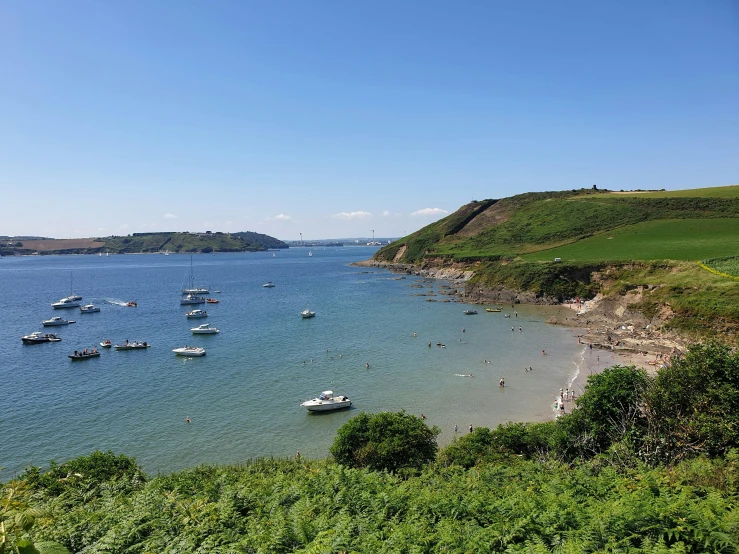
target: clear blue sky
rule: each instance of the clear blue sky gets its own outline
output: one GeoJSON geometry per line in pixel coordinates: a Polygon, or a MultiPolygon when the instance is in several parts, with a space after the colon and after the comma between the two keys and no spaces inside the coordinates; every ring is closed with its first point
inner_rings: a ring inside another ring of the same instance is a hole
{"type": "Polygon", "coordinates": [[[64,238],[162,230],[254,230],[285,239],[357,236],[399,236],[413,231],[473,199],[500,198],[524,192],[597,186],[611,189],[656,188],[679,189],[739,183],[739,2],[732,0],[555,1],[301,0],[151,0],[147,1],[5,0],[0,8],[0,235],[35,234],[64,238]]]}

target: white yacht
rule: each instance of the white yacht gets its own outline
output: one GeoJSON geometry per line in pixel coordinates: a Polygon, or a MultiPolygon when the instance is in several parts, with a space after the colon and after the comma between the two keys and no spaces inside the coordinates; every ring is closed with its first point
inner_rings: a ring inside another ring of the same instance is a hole
{"type": "Polygon", "coordinates": [[[198,309],[196,309],[187,313],[186,316],[189,319],[203,318],[208,317],[208,315],[206,311],[198,309]]]}
{"type": "Polygon", "coordinates": [[[188,295],[180,299],[180,304],[183,305],[202,304],[206,302],[206,298],[202,296],[198,296],[193,294],[188,294],[188,295]]]}
{"type": "Polygon", "coordinates": [[[275,286],[271,281],[264,284],[263,283],[263,287],[268,288],[274,288],[275,286]]]}
{"type": "Polygon", "coordinates": [[[188,279],[186,286],[182,289],[182,293],[188,295],[198,295],[209,294],[210,292],[209,288],[205,287],[196,287],[194,284],[194,277],[192,267],[192,255],[191,260],[190,271],[188,279]]]}
{"type": "Polygon", "coordinates": [[[200,326],[190,329],[193,334],[215,334],[219,333],[219,329],[212,327],[208,324],[201,324],[200,326]]]}
{"type": "Polygon", "coordinates": [[[100,308],[92,304],[88,304],[79,308],[81,313],[95,313],[100,312],[100,308]]]}
{"type": "Polygon", "coordinates": [[[34,332],[30,334],[20,338],[24,344],[37,344],[45,342],[58,342],[62,339],[53,334],[46,334],[39,332],[34,332]]]}
{"type": "Polygon", "coordinates": [[[317,398],[301,403],[301,406],[306,408],[309,411],[326,411],[347,408],[352,405],[351,400],[345,396],[334,396],[333,391],[323,391],[317,398]]]}
{"type": "Polygon", "coordinates": [[[206,353],[205,349],[201,347],[185,346],[186,347],[177,348],[172,350],[175,354],[179,356],[196,357],[204,356],[206,353]]]}
{"type": "Polygon", "coordinates": [[[80,302],[78,300],[76,296],[72,297],[67,297],[63,298],[56,302],[50,305],[55,309],[62,309],[78,307],[80,306],[80,302]]]}
{"type": "Polygon", "coordinates": [[[76,322],[72,320],[67,320],[60,317],[52,317],[51,319],[43,321],[41,325],[48,326],[56,326],[67,325],[76,322]]]}

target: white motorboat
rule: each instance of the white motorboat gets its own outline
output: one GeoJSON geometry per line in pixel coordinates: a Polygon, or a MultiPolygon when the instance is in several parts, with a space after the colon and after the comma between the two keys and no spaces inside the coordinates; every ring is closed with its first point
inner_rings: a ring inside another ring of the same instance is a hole
{"type": "Polygon", "coordinates": [[[193,334],[215,334],[219,333],[219,329],[212,327],[208,324],[202,324],[195,328],[190,329],[193,334]]]}
{"type": "Polygon", "coordinates": [[[81,313],[95,313],[100,312],[100,308],[92,304],[88,304],[79,308],[81,313]]]}
{"type": "Polygon", "coordinates": [[[476,310],[472,309],[467,309],[469,310],[464,310],[463,314],[464,313],[466,315],[477,315],[478,313],[476,310]]]}
{"type": "Polygon", "coordinates": [[[192,255],[191,258],[190,272],[188,278],[187,283],[183,289],[182,288],[182,293],[186,295],[198,295],[209,294],[210,292],[209,288],[205,287],[196,287],[194,284],[194,278],[192,266],[192,255]]]}
{"type": "Polygon", "coordinates": [[[63,298],[56,302],[50,305],[55,309],[62,309],[78,307],[80,306],[80,302],[78,300],[76,296],[74,297],[67,297],[63,298]]]}
{"type": "Polygon", "coordinates": [[[102,348],[110,348],[113,346],[112,343],[109,339],[107,339],[99,343],[102,348]]]}
{"type": "Polygon", "coordinates": [[[272,282],[268,282],[264,284],[263,283],[263,287],[268,288],[274,288],[275,286],[272,282]]]}
{"type": "Polygon", "coordinates": [[[189,319],[203,318],[208,317],[207,311],[197,309],[187,312],[186,317],[189,319]]]}
{"type": "Polygon", "coordinates": [[[34,332],[30,334],[20,338],[24,344],[37,344],[47,342],[58,342],[62,339],[53,334],[46,334],[39,332],[34,332]]]}
{"type": "Polygon", "coordinates": [[[132,342],[126,341],[123,345],[114,345],[114,350],[128,350],[145,349],[150,347],[151,345],[146,342],[140,342],[136,341],[132,342]]]}
{"type": "Polygon", "coordinates": [[[310,318],[315,317],[316,313],[312,311],[311,311],[307,308],[300,313],[300,314],[302,318],[310,318]]]}
{"type": "Polygon", "coordinates": [[[48,326],[56,326],[67,325],[76,322],[73,320],[67,320],[60,317],[52,317],[51,319],[43,321],[41,325],[48,326]]]}
{"type": "Polygon", "coordinates": [[[318,397],[302,403],[301,406],[306,408],[309,411],[326,411],[347,408],[351,406],[351,400],[345,396],[334,396],[333,391],[323,391],[318,397]]]}
{"type": "Polygon", "coordinates": [[[206,352],[204,348],[200,347],[184,346],[186,347],[177,348],[172,350],[176,355],[181,356],[194,357],[205,356],[206,352]]]}
{"type": "Polygon", "coordinates": [[[180,300],[180,304],[183,305],[202,304],[206,302],[206,297],[198,296],[193,294],[189,294],[181,299],[180,300]]]}

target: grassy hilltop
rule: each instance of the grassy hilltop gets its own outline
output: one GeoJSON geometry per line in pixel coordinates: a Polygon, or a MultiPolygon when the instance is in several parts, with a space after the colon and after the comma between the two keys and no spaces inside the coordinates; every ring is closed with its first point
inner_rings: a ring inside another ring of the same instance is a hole
{"type": "Polygon", "coordinates": [[[647,317],[667,306],[674,312],[673,325],[685,332],[703,334],[739,324],[739,186],[676,191],[616,192],[585,189],[572,191],[529,193],[498,200],[473,201],[452,214],[378,251],[374,260],[425,266],[466,266],[476,271],[468,286],[488,288],[504,287],[562,301],[569,297],[622,294],[636,287],[642,287],[646,292],[639,301],[647,317]]]}

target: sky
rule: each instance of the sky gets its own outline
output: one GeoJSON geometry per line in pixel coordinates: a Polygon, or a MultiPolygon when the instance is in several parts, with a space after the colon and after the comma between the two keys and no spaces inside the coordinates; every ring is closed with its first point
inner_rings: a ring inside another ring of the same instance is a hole
{"type": "Polygon", "coordinates": [[[256,231],[282,239],[404,236],[452,212],[473,199],[502,198],[525,192],[589,188],[670,190],[739,184],[739,2],[732,0],[520,0],[260,0],[2,0],[0,12],[0,235],[39,235],[60,238],[118,235],[151,231],[256,231]]]}

